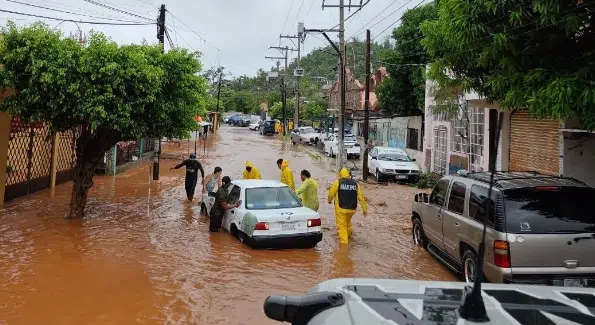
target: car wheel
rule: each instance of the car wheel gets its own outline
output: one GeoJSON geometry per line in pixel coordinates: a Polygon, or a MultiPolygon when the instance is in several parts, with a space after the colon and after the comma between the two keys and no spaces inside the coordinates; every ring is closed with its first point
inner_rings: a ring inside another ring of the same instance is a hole
{"type": "Polygon", "coordinates": [[[296,145],[296,142],[292,140],[292,144],[295,145],[296,145]]]}
{"type": "Polygon", "coordinates": [[[377,182],[381,182],[382,180],[382,175],[377,168],[375,175],[376,180],[377,182]]]}
{"type": "Polygon", "coordinates": [[[245,242],[247,238],[246,239],[247,235],[243,232],[238,230],[237,233],[237,238],[240,243],[244,243],[245,242]]]}
{"type": "Polygon", "coordinates": [[[412,231],[413,239],[415,245],[418,246],[422,247],[427,250],[428,244],[427,239],[426,239],[421,220],[419,218],[415,218],[413,221],[413,227],[412,231]]]}
{"type": "Polygon", "coordinates": [[[468,249],[464,253],[462,259],[462,269],[463,267],[462,274],[463,280],[467,283],[474,283],[476,276],[477,264],[477,256],[472,250],[468,249]]]}
{"type": "Polygon", "coordinates": [[[201,216],[205,216],[209,217],[208,216],[206,205],[205,203],[201,203],[201,208],[200,212],[201,216]]]}

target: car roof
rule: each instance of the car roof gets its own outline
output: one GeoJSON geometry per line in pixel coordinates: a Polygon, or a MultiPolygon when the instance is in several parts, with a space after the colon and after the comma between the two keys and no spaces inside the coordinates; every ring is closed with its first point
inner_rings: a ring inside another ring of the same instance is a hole
{"type": "MultiPolygon", "coordinates": [[[[588,186],[578,179],[547,175],[532,171],[517,172],[503,171],[498,171],[494,173],[494,186],[503,190],[510,189],[522,188],[540,186],[563,186],[586,187],[588,186]]],[[[461,176],[457,176],[454,178],[465,178],[474,180],[488,184],[490,183],[491,172],[474,172],[461,176]]]]}
{"type": "Polygon", "coordinates": [[[232,183],[233,184],[243,188],[257,188],[278,187],[287,187],[287,185],[277,180],[268,180],[252,179],[249,179],[245,180],[233,180],[232,183]]]}
{"type": "Polygon", "coordinates": [[[386,152],[397,152],[406,154],[406,153],[403,149],[391,147],[379,146],[375,146],[374,149],[378,149],[379,151],[386,152]]]}

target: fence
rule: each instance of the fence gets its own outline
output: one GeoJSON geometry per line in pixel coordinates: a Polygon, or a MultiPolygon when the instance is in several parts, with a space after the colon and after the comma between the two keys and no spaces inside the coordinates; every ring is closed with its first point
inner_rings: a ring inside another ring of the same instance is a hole
{"type": "Polygon", "coordinates": [[[123,141],[119,142],[105,154],[103,163],[98,166],[97,173],[112,175],[116,174],[119,167],[131,162],[139,160],[145,153],[154,151],[155,143],[154,139],[145,139],[137,141],[123,141]]]}
{"type": "Polygon", "coordinates": [[[76,140],[74,131],[68,131],[55,134],[51,134],[48,125],[43,123],[24,123],[17,117],[11,117],[10,122],[10,129],[8,133],[8,143],[6,157],[2,157],[7,163],[3,201],[7,201],[36,192],[67,181],[71,180],[73,176],[73,170],[76,160],[75,148],[76,140]]]}

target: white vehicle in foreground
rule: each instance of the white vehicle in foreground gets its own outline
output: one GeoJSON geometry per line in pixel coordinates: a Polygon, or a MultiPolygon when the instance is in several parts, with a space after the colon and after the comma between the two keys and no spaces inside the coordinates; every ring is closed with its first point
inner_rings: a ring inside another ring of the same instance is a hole
{"type": "Polygon", "coordinates": [[[376,180],[379,182],[385,179],[400,180],[406,180],[415,181],[418,179],[420,171],[414,160],[416,159],[410,159],[406,152],[401,149],[389,147],[374,147],[371,151],[368,157],[368,172],[376,177],[376,180]]]}
{"type": "Polygon", "coordinates": [[[259,130],[260,126],[260,122],[253,122],[249,124],[249,129],[252,130],[259,130]]]}
{"type": "MultiPolygon", "coordinates": [[[[233,204],[239,200],[243,201],[240,206],[226,211],[223,218],[222,227],[238,238],[239,241],[255,248],[313,247],[322,240],[321,222],[320,215],[316,212],[303,206],[297,196],[287,185],[275,180],[234,180],[229,187],[229,203],[233,204]]],[[[204,194],[201,206],[202,215],[209,215],[215,201],[215,197],[204,194]]]]}
{"type": "MultiPolygon", "coordinates": [[[[359,159],[361,152],[361,148],[354,135],[350,134],[344,134],[344,140],[345,148],[347,152],[347,157],[354,157],[357,159],[359,159]]],[[[332,157],[333,157],[339,152],[338,147],[338,142],[339,134],[333,134],[328,136],[324,143],[324,153],[332,157]]]]}
{"type": "Polygon", "coordinates": [[[588,325],[595,324],[594,307],[595,288],[556,287],[539,285],[497,284],[485,283],[480,287],[488,320],[484,322],[477,322],[462,318],[459,312],[465,282],[450,282],[357,278],[342,278],[329,280],[318,284],[308,294],[301,296],[269,296],[264,303],[264,312],[270,319],[294,324],[311,325],[337,324],[346,325],[482,325],[588,325]]]}

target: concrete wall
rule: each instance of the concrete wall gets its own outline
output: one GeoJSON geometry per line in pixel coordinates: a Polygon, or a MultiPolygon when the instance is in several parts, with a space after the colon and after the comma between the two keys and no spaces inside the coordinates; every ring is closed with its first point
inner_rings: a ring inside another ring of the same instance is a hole
{"type": "Polygon", "coordinates": [[[590,186],[595,187],[595,134],[592,133],[564,132],[563,137],[563,176],[576,178],[586,183],[590,186]]]}

